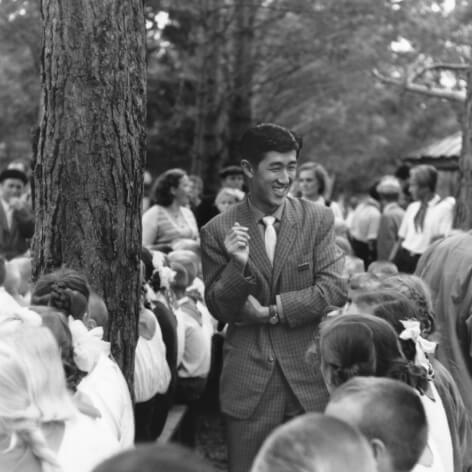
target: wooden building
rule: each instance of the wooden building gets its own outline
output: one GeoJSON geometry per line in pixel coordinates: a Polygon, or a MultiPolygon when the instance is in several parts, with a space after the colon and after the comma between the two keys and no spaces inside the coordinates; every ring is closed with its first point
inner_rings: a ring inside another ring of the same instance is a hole
{"type": "Polygon", "coordinates": [[[427,146],[419,149],[407,157],[403,158],[404,162],[412,166],[423,164],[433,165],[438,171],[439,175],[437,188],[437,192],[443,197],[456,194],[458,179],[459,160],[462,144],[462,135],[460,131],[445,138],[436,141],[427,146]]]}

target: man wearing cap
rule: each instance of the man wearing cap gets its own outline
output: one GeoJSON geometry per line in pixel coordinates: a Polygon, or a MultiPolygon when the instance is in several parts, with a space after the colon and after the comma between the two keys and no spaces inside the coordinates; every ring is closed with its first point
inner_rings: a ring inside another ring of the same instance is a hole
{"type": "Polygon", "coordinates": [[[395,244],[398,240],[398,232],[405,212],[399,204],[399,200],[401,192],[401,185],[396,177],[388,175],[383,177],[377,187],[377,191],[380,198],[382,209],[382,214],[380,219],[379,228],[377,239],[377,259],[380,261],[387,261],[395,244]]]}
{"type": "Polygon", "coordinates": [[[29,247],[29,239],[33,236],[34,230],[34,215],[26,200],[25,187],[28,181],[26,174],[21,170],[14,168],[8,168],[0,173],[0,253],[8,260],[25,253],[29,247]]]}
{"type": "MultiPolygon", "coordinates": [[[[221,188],[229,188],[243,190],[244,182],[244,174],[242,168],[238,165],[231,165],[225,167],[220,170],[219,175],[221,182],[221,188]]],[[[214,217],[220,213],[214,203],[216,195],[214,194],[203,196],[200,204],[194,211],[199,229],[214,217]]]]}
{"type": "Polygon", "coordinates": [[[243,190],[244,180],[244,174],[241,166],[237,165],[231,165],[225,167],[220,171],[219,175],[221,179],[221,184],[223,188],[232,188],[240,190],[243,190]]]}

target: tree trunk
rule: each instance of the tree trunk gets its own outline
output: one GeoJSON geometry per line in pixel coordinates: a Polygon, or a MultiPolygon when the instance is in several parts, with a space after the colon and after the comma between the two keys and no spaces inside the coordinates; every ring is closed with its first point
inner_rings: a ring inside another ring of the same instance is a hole
{"type": "Polygon", "coordinates": [[[197,96],[197,114],[192,165],[192,173],[200,175],[203,179],[207,191],[215,191],[219,185],[218,176],[218,169],[222,151],[222,120],[223,110],[221,102],[221,78],[220,61],[221,57],[220,16],[220,5],[218,0],[202,0],[201,18],[200,45],[201,62],[197,96]]]}
{"type": "Polygon", "coordinates": [[[455,227],[461,229],[468,230],[472,228],[472,133],[472,72],[467,72],[467,92],[462,123],[462,148],[459,163],[459,182],[456,201],[455,227]]]}
{"type": "Polygon", "coordinates": [[[240,159],[238,144],[241,137],[245,130],[251,126],[252,122],[252,88],[254,68],[253,59],[254,25],[256,15],[260,0],[237,0],[234,5],[235,13],[234,48],[233,89],[229,112],[229,140],[228,144],[229,162],[233,164],[239,163],[240,159]]]}
{"type": "Polygon", "coordinates": [[[35,277],[64,265],[80,271],[86,275],[92,288],[104,298],[110,314],[109,329],[112,351],[131,387],[133,382],[134,354],[137,337],[140,292],[139,267],[141,244],[141,221],[142,175],[145,156],[145,32],[142,0],[42,0],[44,39],[42,54],[42,106],[37,151],[33,164],[33,201],[35,209],[36,229],[33,244],[34,273],[35,277]]]}

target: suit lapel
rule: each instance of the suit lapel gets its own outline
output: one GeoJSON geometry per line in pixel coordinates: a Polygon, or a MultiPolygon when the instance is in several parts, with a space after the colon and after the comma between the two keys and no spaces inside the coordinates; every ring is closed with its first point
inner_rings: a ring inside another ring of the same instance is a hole
{"type": "Polygon", "coordinates": [[[243,226],[247,226],[249,229],[250,243],[249,241],[250,249],[249,256],[255,266],[265,277],[269,284],[272,278],[272,268],[265,249],[265,244],[261,236],[261,232],[258,226],[258,224],[252,212],[250,210],[247,200],[239,207],[239,223],[243,226]]]}
{"type": "Polygon", "coordinates": [[[287,199],[283,217],[282,215],[280,230],[277,239],[277,243],[275,252],[273,274],[272,283],[272,287],[276,287],[281,273],[287,258],[294,246],[294,242],[296,241],[298,228],[297,214],[289,199],[287,199]]]}

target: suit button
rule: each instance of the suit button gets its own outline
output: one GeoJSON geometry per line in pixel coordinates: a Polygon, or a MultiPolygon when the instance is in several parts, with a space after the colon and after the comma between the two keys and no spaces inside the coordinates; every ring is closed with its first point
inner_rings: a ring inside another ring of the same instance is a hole
{"type": "Polygon", "coordinates": [[[269,356],[268,358],[268,362],[271,363],[273,363],[275,359],[274,358],[273,356],[269,356]]]}

